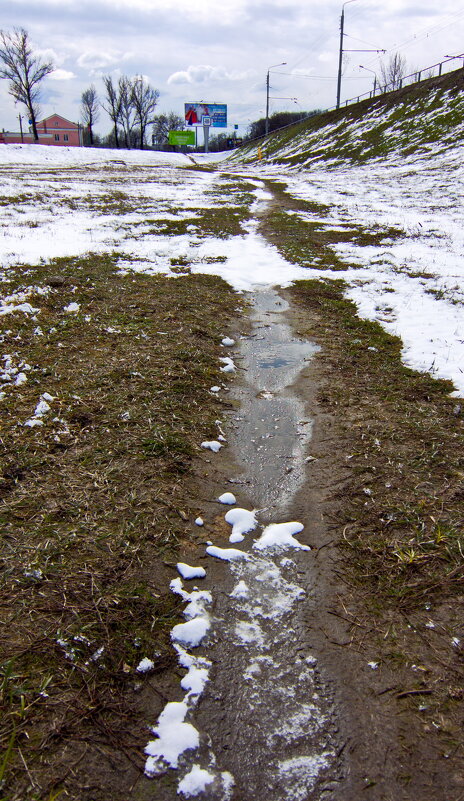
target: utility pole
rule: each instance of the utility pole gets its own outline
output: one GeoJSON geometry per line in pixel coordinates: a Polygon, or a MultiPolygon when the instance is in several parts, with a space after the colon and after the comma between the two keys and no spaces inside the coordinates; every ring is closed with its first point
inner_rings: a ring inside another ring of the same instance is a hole
{"type": "Polygon", "coordinates": [[[269,132],[269,78],[270,70],[275,67],[286,65],[286,61],[278,64],[272,65],[268,68],[267,72],[266,85],[266,108],[265,131],[265,135],[267,136],[269,132]]]}
{"type": "Polygon", "coordinates": [[[21,142],[24,143],[23,129],[22,122],[22,117],[20,113],[18,116],[19,117],[19,121],[21,138],[21,142]]]}
{"type": "Polygon", "coordinates": [[[340,24],[340,37],[339,60],[337,87],[337,100],[336,107],[339,108],[340,106],[341,86],[342,70],[343,52],[367,52],[384,53],[387,51],[380,49],[367,49],[369,50],[361,49],[345,50],[343,46],[344,30],[344,7],[348,4],[356,0],[347,0],[343,3],[340,24]]]}
{"type": "Polygon", "coordinates": [[[267,71],[266,88],[266,108],[265,129],[265,134],[267,137],[269,130],[269,70],[267,71]]]}
{"type": "Polygon", "coordinates": [[[344,8],[348,3],[356,1],[354,0],[347,0],[342,6],[342,10],[340,22],[340,36],[339,59],[338,73],[337,88],[337,101],[336,106],[338,109],[340,105],[341,87],[342,68],[343,52],[343,48],[344,26],[344,8]]]}

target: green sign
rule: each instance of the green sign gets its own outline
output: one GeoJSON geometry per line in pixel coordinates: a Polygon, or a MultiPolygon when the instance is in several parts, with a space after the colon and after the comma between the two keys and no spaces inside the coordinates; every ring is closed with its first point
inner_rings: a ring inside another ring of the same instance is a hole
{"type": "Polygon", "coordinates": [[[187,131],[171,130],[169,133],[169,144],[177,146],[195,145],[195,131],[191,130],[187,131]]]}

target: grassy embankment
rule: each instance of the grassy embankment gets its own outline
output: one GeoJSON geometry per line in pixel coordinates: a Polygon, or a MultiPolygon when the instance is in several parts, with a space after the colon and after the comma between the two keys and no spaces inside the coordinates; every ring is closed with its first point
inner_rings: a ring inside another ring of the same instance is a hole
{"type": "Polygon", "coordinates": [[[241,163],[256,163],[258,145],[262,148],[264,163],[276,163],[289,167],[321,165],[363,164],[371,159],[402,158],[419,153],[429,153],[432,146],[435,153],[454,145],[462,138],[464,106],[462,91],[464,79],[464,70],[460,69],[438,78],[432,78],[390,93],[336,110],[322,113],[307,120],[271,134],[266,140],[261,140],[245,145],[232,156],[232,160],[241,163]]]}

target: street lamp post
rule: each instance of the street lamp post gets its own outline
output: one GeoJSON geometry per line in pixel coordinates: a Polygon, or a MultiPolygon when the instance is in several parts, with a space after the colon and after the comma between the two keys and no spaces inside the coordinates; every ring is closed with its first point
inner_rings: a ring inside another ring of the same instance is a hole
{"type": "Polygon", "coordinates": [[[286,61],[278,64],[272,65],[268,68],[267,72],[266,87],[266,109],[265,132],[266,137],[269,132],[269,78],[270,70],[276,67],[286,65],[286,61]]]}
{"type": "Polygon", "coordinates": [[[340,37],[339,60],[338,76],[337,85],[337,101],[336,106],[338,109],[340,105],[341,85],[342,68],[343,50],[344,24],[344,6],[356,0],[347,0],[342,6],[342,10],[340,22],[340,37]]]}
{"type": "Polygon", "coordinates": [[[377,86],[378,82],[377,76],[375,71],[362,65],[359,65],[360,68],[373,73],[375,77],[374,78],[373,95],[375,96],[377,86]]]}

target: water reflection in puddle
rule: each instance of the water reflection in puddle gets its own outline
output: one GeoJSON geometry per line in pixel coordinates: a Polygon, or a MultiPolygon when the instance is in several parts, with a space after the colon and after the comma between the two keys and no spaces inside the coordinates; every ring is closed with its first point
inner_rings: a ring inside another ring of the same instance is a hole
{"type": "Polygon", "coordinates": [[[233,419],[235,434],[231,439],[231,443],[241,455],[244,472],[243,480],[250,486],[254,502],[262,507],[271,508],[289,500],[299,487],[303,479],[304,455],[305,446],[311,435],[311,421],[305,417],[303,405],[288,389],[297,378],[317,349],[314,344],[297,339],[281,315],[289,306],[273,289],[266,289],[255,294],[253,298],[255,308],[251,316],[253,330],[250,336],[242,338],[240,342],[241,365],[244,369],[245,385],[233,390],[240,403],[241,413],[233,419]]]}

